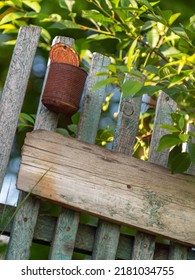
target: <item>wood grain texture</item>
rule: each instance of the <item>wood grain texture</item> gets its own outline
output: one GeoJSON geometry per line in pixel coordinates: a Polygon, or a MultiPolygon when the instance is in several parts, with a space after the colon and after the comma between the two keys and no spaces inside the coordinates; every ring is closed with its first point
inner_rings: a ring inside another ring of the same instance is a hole
{"type": "MultiPolygon", "coordinates": [[[[34,231],[35,225],[36,227],[37,216],[39,212],[39,208],[40,204],[38,199],[30,196],[29,199],[25,202],[21,208],[17,213],[14,220],[15,220],[12,229],[10,238],[9,245],[6,255],[6,259],[28,259],[30,255],[30,249],[33,237],[34,231]],[[23,220],[23,216],[28,212],[28,219],[23,220]],[[23,240],[23,242],[18,242],[18,240],[23,240]]],[[[49,111],[42,103],[40,98],[39,106],[38,110],[34,129],[40,129],[55,130],[57,126],[58,120],[58,114],[49,111]]],[[[52,45],[59,42],[70,44],[73,44],[73,40],[69,38],[59,36],[54,38],[52,45]]],[[[43,88],[42,93],[47,79],[47,71],[44,80],[43,88]]],[[[31,43],[31,37],[28,42],[31,43]]],[[[26,196],[23,193],[21,197],[26,196]]],[[[48,60],[48,64],[51,62],[48,60]]],[[[21,201],[19,198],[19,203],[21,201]]]]}
{"type": "Polygon", "coordinates": [[[99,259],[103,260],[110,259],[115,259],[118,246],[119,239],[120,233],[120,229],[119,225],[112,224],[112,223],[101,220],[100,219],[96,233],[95,240],[93,248],[92,257],[92,259],[99,259]]]}
{"type": "Polygon", "coordinates": [[[96,74],[100,72],[108,72],[108,68],[105,68],[111,63],[109,58],[97,53],[94,53],[92,59],[92,63],[89,74],[87,80],[86,90],[85,97],[80,120],[79,125],[77,138],[88,143],[95,143],[96,136],[98,128],[100,116],[101,115],[102,105],[104,101],[105,95],[105,86],[100,87],[99,89],[93,90],[94,84],[106,78],[103,76],[97,76],[96,74]]]}
{"type": "Polygon", "coordinates": [[[195,244],[195,223],[194,219],[195,209],[195,177],[187,175],[172,175],[169,170],[155,165],[148,162],[144,162],[134,158],[130,158],[122,154],[110,151],[50,132],[44,131],[35,131],[27,136],[23,150],[22,162],[18,180],[18,188],[25,191],[31,191],[36,195],[61,203],[75,209],[93,214],[115,222],[135,227],[158,235],[167,237],[188,244],[195,244]],[[47,169],[48,171],[43,178],[33,190],[33,188],[47,169]]]}
{"type": "Polygon", "coordinates": [[[58,260],[70,260],[70,256],[72,257],[74,249],[76,237],[77,232],[79,224],[79,213],[72,211],[69,209],[65,209],[63,208],[58,219],[57,223],[52,242],[52,250],[50,251],[50,255],[49,259],[58,260]]]}
{"type": "MultiPolygon", "coordinates": [[[[162,166],[166,167],[168,161],[169,151],[168,149],[161,152],[160,153],[156,152],[157,147],[161,137],[166,134],[168,134],[168,131],[159,127],[160,124],[168,124],[172,125],[173,123],[170,114],[176,111],[177,105],[166,93],[162,92],[161,91],[158,97],[156,112],[153,131],[150,149],[149,157],[149,161],[162,166]]],[[[187,255],[188,248],[179,244],[173,243],[172,241],[170,248],[169,258],[172,259],[183,259],[188,256],[187,255]]]]}
{"type": "MultiPolygon", "coordinates": [[[[92,64],[90,68],[90,72],[87,81],[86,93],[80,119],[79,125],[78,136],[77,134],[78,139],[84,141],[88,143],[95,143],[96,136],[102,109],[102,105],[104,101],[106,89],[105,86],[93,91],[93,87],[96,83],[105,78],[102,76],[95,76],[99,72],[108,72],[107,66],[111,63],[109,58],[97,53],[93,54],[92,64]]],[[[92,255],[92,259],[115,259],[117,246],[120,232],[119,233],[120,227],[115,224],[110,224],[104,221],[99,221],[99,224],[96,233],[94,241],[94,245],[92,255]],[[106,239],[104,238],[105,234],[108,235],[106,239]],[[110,229],[108,232],[108,227],[110,229]]]]}
{"type": "Polygon", "coordinates": [[[22,106],[28,82],[33,61],[41,31],[41,28],[35,27],[21,27],[18,36],[17,40],[12,57],[7,76],[2,94],[2,97],[0,103],[0,190],[1,190],[4,177],[7,167],[15,134],[18,120],[19,116],[22,106]]]}
{"type": "MultiPolygon", "coordinates": [[[[171,120],[170,113],[174,112],[176,108],[176,103],[171,99],[164,93],[160,92],[157,103],[153,130],[151,142],[150,144],[149,161],[162,166],[166,167],[168,159],[168,150],[160,153],[156,151],[161,137],[168,132],[163,129],[159,128],[159,125],[166,123],[171,125],[171,120]]],[[[135,259],[153,259],[154,252],[155,248],[155,239],[152,235],[148,234],[142,234],[139,231],[135,237],[135,240],[132,258],[135,259]]]]}
{"type": "MultiPolygon", "coordinates": [[[[49,246],[52,241],[56,226],[57,220],[58,218],[42,214],[39,214],[34,232],[34,242],[42,243],[43,242],[49,246]]],[[[80,253],[85,252],[90,255],[92,251],[93,247],[96,230],[95,226],[83,224],[80,223],[79,226],[76,238],[75,247],[75,251],[80,253]]],[[[132,245],[134,241],[134,237],[124,234],[120,234],[119,242],[116,257],[116,259],[128,260],[131,259],[132,253],[132,245]]],[[[164,244],[156,243],[154,259],[164,260],[168,259],[168,252],[169,246],[164,244]]],[[[0,204],[0,219],[2,222],[3,218],[7,217],[17,209],[12,206],[6,206],[6,210],[4,205],[0,204]]],[[[188,254],[188,259],[195,260],[195,252],[189,249],[188,254]]],[[[14,222],[12,221],[6,228],[6,234],[10,233],[11,224],[14,222]]],[[[4,223],[0,223],[0,231],[2,231],[4,227],[4,223]]]]}
{"type": "Polygon", "coordinates": [[[155,117],[153,130],[151,142],[149,156],[149,161],[162,166],[167,166],[169,150],[164,150],[160,152],[157,152],[157,150],[160,138],[164,135],[170,133],[166,130],[158,127],[160,126],[158,125],[165,124],[172,124],[172,120],[170,114],[176,111],[177,105],[174,100],[171,99],[168,95],[163,92],[160,92],[157,102],[155,117]]]}

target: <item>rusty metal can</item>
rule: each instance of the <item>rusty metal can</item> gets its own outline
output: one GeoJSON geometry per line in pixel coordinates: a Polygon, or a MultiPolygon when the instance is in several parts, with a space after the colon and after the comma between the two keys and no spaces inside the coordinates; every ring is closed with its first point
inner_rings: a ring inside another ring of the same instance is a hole
{"type": "Polygon", "coordinates": [[[78,111],[81,98],[87,76],[87,72],[83,69],[79,67],[70,64],[64,63],[55,62],[51,62],[49,66],[48,73],[47,81],[44,90],[42,98],[42,102],[49,110],[60,113],[63,113],[67,115],[71,115],[78,111]]]}

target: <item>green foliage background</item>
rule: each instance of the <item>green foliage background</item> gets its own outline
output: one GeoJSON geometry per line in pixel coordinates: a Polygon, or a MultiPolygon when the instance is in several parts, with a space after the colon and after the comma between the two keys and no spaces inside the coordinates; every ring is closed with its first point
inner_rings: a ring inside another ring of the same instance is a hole
{"type": "MultiPolygon", "coordinates": [[[[109,69],[109,76],[105,76],[105,81],[95,87],[113,83],[122,89],[123,96],[137,96],[147,94],[155,98],[161,89],[178,103],[179,109],[176,116],[172,116],[173,122],[172,126],[163,125],[168,134],[159,144],[159,150],[180,146],[184,143],[189,143],[189,150],[184,152],[180,149],[175,149],[175,155],[189,163],[177,170],[170,164],[173,172],[183,172],[195,161],[194,156],[195,144],[193,143],[194,133],[188,133],[187,128],[189,124],[194,126],[195,110],[194,72],[195,60],[194,48],[195,34],[195,17],[192,10],[193,0],[186,2],[175,0],[170,2],[166,1],[130,0],[104,0],[100,1],[94,0],[57,0],[53,1],[39,0],[13,0],[9,1],[0,1],[1,14],[0,19],[0,41],[1,45],[0,60],[1,67],[0,80],[0,89],[2,89],[11,56],[19,28],[23,25],[38,25],[42,27],[42,31],[35,68],[39,64],[43,69],[38,73],[33,70],[23,108],[23,113],[20,117],[18,129],[17,144],[21,147],[26,130],[32,129],[36,112],[44,75],[44,64],[47,59],[52,39],[57,35],[69,36],[75,39],[75,47],[81,58],[81,65],[88,69],[92,52],[97,51],[111,57],[112,63],[109,69]],[[133,79],[124,83],[124,77],[127,72],[133,79]],[[143,86],[143,76],[145,81],[143,86]]],[[[152,131],[152,113],[150,109],[146,115],[141,116],[140,133],[135,151],[139,150],[137,156],[147,159],[149,143],[148,139],[152,131]]],[[[74,121],[61,119],[61,127],[57,130],[61,133],[75,135],[78,118],[74,121]]],[[[113,140],[113,132],[110,127],[106,127],[98,132],[97,139],[97,144],[104,145],[113,140]]],[[[103,111],[108,110],[112,98],[112,94],[106,98],[103,111]]],[[[16,153],[20,150],[16,148],[16,153]]]]}

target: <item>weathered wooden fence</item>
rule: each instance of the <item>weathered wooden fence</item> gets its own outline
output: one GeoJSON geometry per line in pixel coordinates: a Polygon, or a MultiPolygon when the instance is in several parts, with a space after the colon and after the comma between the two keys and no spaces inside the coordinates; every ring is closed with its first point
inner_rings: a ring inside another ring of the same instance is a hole
{"type": "MultiPolygon", "coordinates": [[[[97,226],[93,225],[80,223],[81,208],[78,212],[63,205],[59,217],[39,214],[40,204],[40,199],[32,195],[28,195],[24,192],[20,193],[20,206],[16,211],[14,217],[7,225],[5,230],[10,236],[6,259],[29,259],[32,242],[44,242],[50,246],[49,259],[72,259],[73,252],[85,252],[89,258],[98,259],[195,259],[195,252],[191,249],[194,245],[195,228],[194,224],[195,202],[194,176],[181,175],[176,179],[180,184],[178,190],[174,189],[176,199],[173,192],[169,195],[169,188],[165,185],[167,198],[163,192],[164,200],[171,201],[178,207],[174,208],[182,209],[183,217],[175,212],[169,218],[171,223],[176,224],[181,231],[173,238],[173,232],[162,234],[168,239],[167,244],[161,243],[155,235],[156,231],[152,231],[152,223],[149,230],[143,226],[141,210],[135,227],[138,229],[135,235],[121,233],[120,221],[113,222],[117,219],[111,219],[101,214],[97,226]],[[190,218],[187,229],[178,226],[176,222],[185,221],[185,217],[190,218]]],[[[17,124],[25,93],[32,64],[41,30],[35,27],[22,27],[19,33],[2,95],[0,111],[0,184],[2,184],[8,162],[17,124]]],[[[94,74],[107,70],[106,66],[110,63],[109,58],[94,52],[86,86],[85,99],[80,118],[77,139],[90,144],[94,144],[101,114],[102,103],[104,102],[105,90],[104,86],[94,91],[93,87],[102,77],[94,74]]],[[[114,141],[113,150],[123,154],[131,156],[138,127],[141,102],[141,98],[123,98],[121,103],[114,141]]],[[[166,131],[159,128],[159,124],[172,122],[168,114],[176,110],[176,103],[165,94],[161,93],[158,98],[153,132],[149,157],[149,162],[166,167],[168,155],[167,151],[156,153],[158,141],[166,131]]],[[[39,130],[55,131],[58,123],[58,114],[49,111],[40,101],[34,129],[39,130]]],[[[151,205],[150,212],[144,214],[154,216],[154,224],[158,229],[158,211],[163,205],[158,204],[157,193],[162,190],[150,191],[150,180],[147,180],[148,197],[151,205]]],[[[15,211],[13,207],[4,208],[4,204],[0,206],[0,215],[10,214],[5,223],[1,225],[2,229],[15,211]]],[[[72,46],[74,42],[72,38],[56,37],[53,43],[61,42],[72,46]]],[[[193,167],[188,171],[195,175],[193,167]]],[[[83,211],[86,212],[86,208],[83,204],[83,211]]],[[[43,89],[47,78],[46,74],[43,89]]],[[[163,178],[158,179],[163,183],[163,178]]],[[[167,174],[164,170],[161,174],[167,174]]],[[[170,175],[172,181],[175,180],[170,175]]],[[[140,194],[142,189],[140,185],[140,194]]]]}

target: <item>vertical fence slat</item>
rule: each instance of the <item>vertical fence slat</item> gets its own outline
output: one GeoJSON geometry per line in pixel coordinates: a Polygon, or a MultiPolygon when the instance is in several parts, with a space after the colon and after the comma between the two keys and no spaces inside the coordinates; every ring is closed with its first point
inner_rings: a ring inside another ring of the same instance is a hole
{"type": "MultiPolygon", "coordinates": [[[[149,156],[149,161],[162,166],[166,167],[168,162],[168,157],[169,153],[168,149],[161,152],[156,152],[158,145],[160,139],[163,135],[168,134],[168,131],[158,127],[161,124],[172,124],[172,120],[170,114],[176,111],[177,105],[175,101],[171,99],[168,95],[162,92],[161,92],[158,99],[154,127],[151,144],[149,156]]],[[[187,257],[188,248],[179,244],[171,242],[169,254],[169,259],[186,259],[187,257]]]]}
{"type": "MultiPolygon", "coordinates": [[[[149,161],[163,166],[167,166],[168,151],[163,151],[159,153],[156,152],[160,138],[167,132],[159,127],[159,125],[164,123],[171,124],[171,118],[169,114],[176,110],[176,103],[165,94],[162,91],[159,95],[156,109],[155,116],[153,132],[151,141],[149,157],[149,161]]],[[[149,234],[143,233],[138,232],[135,237],[135,243],[132,258],[135,259],[153,259],[155,246],[155,237],[149,234]]]]}
{"type": "MultiPolygon", "coordinates": [[[[92,90],[93,86],[97,83],[98,80],[104,77],[99,78],[99,77],[94,75],[101,71],[105,71],[104,67],[109,64],[109,59],[99,54],[95,53],[93,56],[89,75],[87,80],[85,101],[83,107],[80,119],[77,138],[80,140],[85,141],[89,143],[94,143],[95,141],[101,110],[102,105],[104,98],[105,87],[101,88],[96,91],[92,90]]],[[[79,213],[70,210],[62,211],[57,224],[54,238],[50,254],[50,259],[71,259],[72,257],[77,232],[79,223],[79,213]],[[67,230],[67,229],[71,232],[71,237],[67,230]]]]}
{"type": "Polygon", "coordinates": [[[15,134],[18,120],[19,116],[22,106],[29,78],[34,57],[36,51],[41,29],[37,27],[21,27],[19,31],[17,40],[12,57],[7,77],[5,83],[0,104],[0,170],[0,191],[1,189],[4,177],[7,167],[15,134]]]}
{"type": "MultiPolygon", "coordinates": [[[[154,133],[153,131],[151,146],[149,156],[149,161],[160,165],[165,167],[167,166],[169,150],[165,150],[161,152],[156,152],[159,141],[162,136],[168,133],[167,130],[166,130],[159,128],[160,123],[161,124],[172,124],[172,120],[170,114],[176,111],[177,105],[169,96],[162,92],[161,92],[158,99],[156,112],[156,116],[154,126],[154,133]]],[[[188,249],[185,246],[171,242],[169,254],[169,258],[174,259],[186,259],[187,257],[187,253],[188,249]]]]}
{"type": "Polygon", "coordinates": [[[50,256],[49,259],[58,260],[70,260],[72,257],[74,249],[77,232],[78,230],[80,214],[76,212],[69,209],[62,208],[62,210],[58,218],[58,220],[56,226],[55,232],[52,243],[52,248],[50,252],[50,256]]]}
{"type": "Polygon", "coordinates": [[[109,58],[97,53],[93,53],[92,63],[89,75],[87,79],[86,92],[83,106],[79,124],[77,138],[82,141],[93,144],[95,141],[99,123],[100,115],[101,115],[102,105],[104,101],[105,95],[105,86],[100,87],[99,89],[93,90],[94,85],[98,82],[104,79],[104,76],[96,76],[97,73],[103,71],[108,72],[107,66],[111,63],[109,58]]]}
{"type": "MultiPolygon", "coordinates": [[[[122,153],[130,155],[132,154],[136,135],[138,127],[140,110],[141,106],[141,98],[123,98],[120,105],[120,109],[115,135],[113,146],[113,149],[122,153]]],[[[97,229],[95,239],[94,246],[92,254],[92,259],[115,259],[117,251],[119,241],[120,233],[120,226],[109,222],[100,221],[97,229]],[[101,249],[104,248],[104,250],[101,249]]]]}
{"type": "MultiPolygon", "coordinates": [[[[24,259],[28,259],[30,255],[30,248],[32,241],[37,218],[39,212],[39,208],[40,204],[38,199],[30,196],[25,202],[19,210],[16,215],[14,221],[12,229],[8,249],[6,255],[6,259],[17,259],[15,260],[24,259]],[[20,239],[21,241],[17,247],[17,245],[20,239]]],[[[41,129],[54,130],[57,126],[58,118],[58,114],[49,111],[42,103],[40,98],[38,113],[37,114],[36,121],[34,129],[41,129]]],[[[72,42],[72,39],[63,37],[57,37],[53,40],[53,44],[60,42],[64,43],[68,43],[72,42]]],[[[46,71],[42,92],[43,94],[44,87],[47,77],[47,73],[46,71]]],[[[25,49],[22,55],[24,56],[25,51],[27,47],[25,44],[25,49]]],[[[25,194],[23,194],[19,197],[23,198],[25,194]]],[[[28,42],[31,42],[31,36],[28,42]]]]}
{"type": "Polygon", "coordinates": [[[118,118],[117,125],[114,138],[113,149],[119,152],[123,153],[127,155],[132,155],[133,153],[135,141],[135,136],[136,138],[139,122],[140,111],[141,105],[141,97],[136,98],[132,98],[131,97],[127,98],[123,98],[120,106],[120,110],[118,118]]]}

